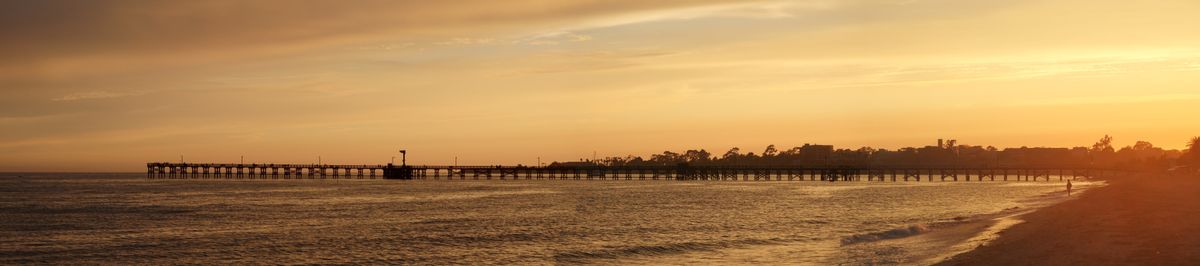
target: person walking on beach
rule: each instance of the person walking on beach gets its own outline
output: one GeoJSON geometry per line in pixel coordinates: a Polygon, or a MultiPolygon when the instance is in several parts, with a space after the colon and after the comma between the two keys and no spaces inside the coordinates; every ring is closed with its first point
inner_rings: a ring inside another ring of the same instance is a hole
{"type": "Polygon", "coordinates": [[[1071,193],[1071,191],[1072,185],[1071,180],[1066,180],[1068,181],[1066,185],[1066,191],[1068,195],[1069,197],[1071,193]]]}

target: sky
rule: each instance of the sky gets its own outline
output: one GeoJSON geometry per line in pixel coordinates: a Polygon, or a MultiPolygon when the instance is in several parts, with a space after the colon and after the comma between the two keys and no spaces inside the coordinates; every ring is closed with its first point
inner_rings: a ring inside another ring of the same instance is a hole
{"type": "Polygon", "coordinates": [[[91,1],[0,1],[0,140],[0,171],[141,171],[151,161],[291,163],[386,163],[406,148],[409,164],[527,164],[610,156],[638,155],[703,148],[718,154],[732,147],[758,152],[771,143],[784,148],[810,143],[887,148],[933,145],[940,137],[972,145],[1086,147],[1108,133],[1120,147],[1142,140],[1170,149],[1182,149],[1187,139],[1200,134],[1200,18],[1200,2],[1192,0],[1130,1],[1088,0],[662,1],[593,0],[337,1],[331,0],[91,1]]]}

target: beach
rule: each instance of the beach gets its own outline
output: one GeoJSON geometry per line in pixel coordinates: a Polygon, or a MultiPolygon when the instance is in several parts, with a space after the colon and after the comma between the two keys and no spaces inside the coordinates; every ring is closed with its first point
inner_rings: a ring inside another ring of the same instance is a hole
{"type": "Polygon", "coordinates": [[[1138,176],[1108,180],[1109,186],[1092,189],[1078,198],[1039,210],[1019,217],[1023,222],[1001,231],[998,238],[969,252],[952,257],[938,265],[1188,265],[1200,262],[1200,180],[1194,177],[1138,176]]]}

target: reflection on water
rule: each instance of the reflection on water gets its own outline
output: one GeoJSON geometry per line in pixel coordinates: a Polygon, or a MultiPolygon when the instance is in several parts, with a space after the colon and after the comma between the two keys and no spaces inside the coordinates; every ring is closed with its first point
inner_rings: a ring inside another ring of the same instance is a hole
{"type": "Polygon", "coordinates": [[[822,183],[814,182],[543,181],[389,181],[384,180],[278,181],[144,180],[139,175],[49,174],[20,178],[8,173],[0,179],[0,264],[27,263],[77,264],[82,263],[143,264],[188,263],[353,263],[457,264],[636,263],[786,263],[819,264],[864,262],[912,262],[904,247],[866,243],[852,237],[891,233],[916,226],[938,231],[938,225],[1028,204],[1030,198],[1063,189],[1063,183],[937,182],[822,183]]]}

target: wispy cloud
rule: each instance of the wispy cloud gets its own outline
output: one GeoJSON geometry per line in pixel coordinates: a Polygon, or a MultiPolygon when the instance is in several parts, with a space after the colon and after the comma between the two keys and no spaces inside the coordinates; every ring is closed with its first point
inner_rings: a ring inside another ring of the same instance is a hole
{"type": "Polygon", "coordinates": [[[104,91],[89,91],[87,92],[80,92],[72,93],[51,99],[53,101],[72,101],[89,100],[106,99],[140,95],[144,93],[123,93],[104,91]]]}
{"type": "Polygon", "coordinates": [[[368,45],[360,45],[352,46],[348,48],[349,50],[362,51],[384,51],[403,50],[415,47],[418,44],[414,42],[401,42],[399,43],[384,43],[368,45]]]}
{"type": "Polygon", "coordinates": [[[50,120],[59,119],[73,116],[69,114],[45,114],[47,115],[23,116],[0,116],[0,125],[11,125],[25,123],[29,123],[46,121],[50,120]]]}
{"type": "Polygon", "coordinates": [[[518,40],[513,42],[516,43],[534,45],[557,45],[563,43],[588,41],[593,39],[593,37],[589,35],[563,31],[554,32],[536,35],[518,40]]]}
{"type": "Polygon", "coordinates": [[[486,45],[496,43],[496,40],[492,38],[477,38],[461,37],[453,38],[449,40],[434,43],[435,45],[454,46],[463,46],[482,45],[486,45]]]}
{"type": "Polygon", "coordinates": [[[839,5],[835,1],[818,0],[820,1],[742,1],[711,5],[704,5],[673,9],[645,10],[587,20],[565,28],[563,30],[574,31],[622,26],[654,22],[724,17],[729,18],[741,18],[764,19],[793,17],[798,13],[804,11],[822,10],[831,9],[839,5]]]}
{"type": "Polygon", "coordinates": [[[497,45],[501,46],[514,45],[531,45],[535,46],[556,45],[574,42],[582,42],[594,39],[589,35],[563,31],[552,32],[532,35],[527,37],[511,38],[458,37],[440,41],[432,42],[432,45],[441,46],[488,46],[497,45]]]}
{"type": "MultiPolygon", "coordinates": [[[[327,0],[305,1],[267,0],[250,2],[223,0],[195,2],[153,2],[117,0],[96,2],[52,1],[0,3],[0,30],[8,39],[0,44],[0,57],[6,58],[0,65],[0,79],[72,77],[92,73],[108,73],[151,69],[165,65],[177,65],[221,59],[225,61],[302,52],[386,40],[396,40],[398,36],[472,36],[509,27],[551,24],[573,19],[585,19],[646,10],[658,10],[710,5],[734,0],[655,1],[613,0],[558,1],[522,0],[503,1],[475,0],[443,2],[432,1],[362,1],[350,4],[340,1],[327,0]]],[[[476,44],[486,42],[489,37],[448,40],[447,44],[476,44]]]]}
{"type": "Polygon", "coordinates": [[[1104,96],[1089,96],[1075,97],[1053,98],[1030,100],[1014,104],[1021,106],[1049,106],[1072,105],[1112,104],[1119,104],[1142,103],[1170,101],[1189,101],[1200,100],[1200,93],[1172,93],[1168,94],[1132,95],[1104,96]]]}

